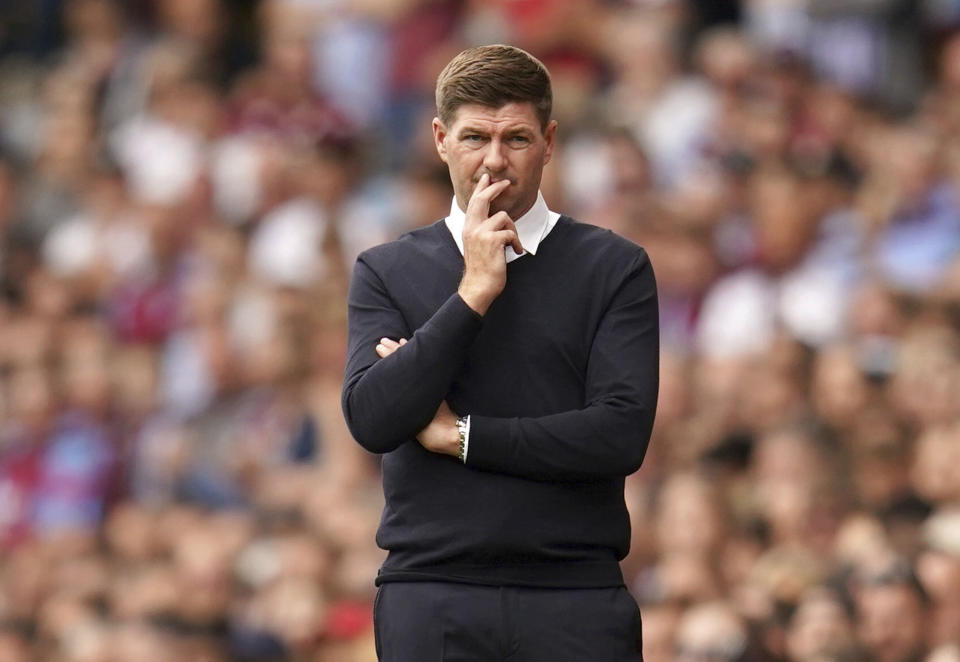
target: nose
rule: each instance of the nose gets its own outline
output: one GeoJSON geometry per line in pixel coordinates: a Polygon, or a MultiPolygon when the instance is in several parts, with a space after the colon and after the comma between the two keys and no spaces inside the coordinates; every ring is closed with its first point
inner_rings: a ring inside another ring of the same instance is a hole
{"type": "Polygon", "coordinates": [[[488,144],[487,149],[484,155],[483,165],[489,173],[496,173],[502,171],[507,168],[507,160],[503,145],[499,139],[493,139],[488,144]]]}

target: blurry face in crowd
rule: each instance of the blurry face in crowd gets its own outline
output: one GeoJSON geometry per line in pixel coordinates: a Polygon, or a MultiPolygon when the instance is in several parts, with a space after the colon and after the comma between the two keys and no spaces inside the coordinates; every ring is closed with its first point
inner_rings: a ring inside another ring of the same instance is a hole
{"type": "Polygon", "coordinates": [[[678,474],[671,478],[664,487],[657,514],[657,537],[661,553],[673,555],[684,553],[708,555],[715,550],[721,539],[723,527],[722,514],[717,504],[717,498],[706,481],[700,476],[689,474],[678,474]]]}
{"type": "Polygon", "coordinates": [[[26,427],[34,431],[43,431],[53,415],[54,401],[54,396],[49,372],[44,365],[28,365],[17,369],[12,373],[7,390],[10,397],[9,410],[13,418],[21,423],[26,427]]]}
{"type": "Polygon", "coordinates": [[[765,264],[772,269],[779,270],[793,266],[803,253],[814,228],[806,208],[805,190],[795,176],[781,171],[761,171],[753,178],[750,199],[758,250],[765,264]]]}
{"type": "Polygon", "coordinates": [[[955,501],[960,492],[960,423],[949,425],[931,426],[922,433],[917,443],[911,474],[911,479],[915,490],[919,495],[932,501],[942,501],[947,503],[955,501]]]}
{"type": "Polygon", "coordinates": [[[197,41],[201,43],[209,43],[216,38],[220,30],[219,26],[224,24],[223,18],[220,14],[220,3],[215,0],[163,0],[159,3],[159,14],[167,29],[192,41],[197,41]]]}
{"type": "Polygon", "coordinates": [[[864,587],[856,598],[859,615],[858,629],[861,640],[877,662],[910,662],[919,659],[924,646],[925,634],[925,610],[916,592],[905,584],[894,583],[864,587]]]}
{"type": "Polygon", "coordinates": [[[960,602],[960,556],[933,550],[923,552],[918,561],[917,571],[925,589],[938,603],[953,604],[960,602]]]}
{"type": "Polygon", "coordinates": [[[867,385],[852,348],[845,346],[836,346],[824,350],[817,356],[814,369],[812,394],[813,405],[820,417],[833,426],[839,428],[845,427],[855,422],[858,413],[863,410],[867,397],[867,385]]]}
{"type": "Polygon", "coordinates": [[[731,662],[739,658],[745,646],[746,640],[746,632],[742,621],[727,604],[719,602],[711,602],[692,608],[683,615],[679,624],[675,642],[675,662],[731,662]]]}
{"type": "Polygon", "coordinates": [[[845,651],[852,649],[854,642],[851,624],[839,600],[825,591],[815,591],[803,598],[791,621],[787,638],[788,651],[792,662],[804,662],[817,660],[829,655],[841,654],[845,651]]]}
{"type": "Polygon", "coordinates": [[[450,126],[445,126],[437,117],[432,121],[436,147],[441,158],[448,166],[458,205],[465,210],[473,190],[483,174],[489,174],[492,182],[508,179],[511,185],[492,202],[490,214],[505,210],[514,221],[529,210],[536,200],[544,167],[551,159],[557,124],[553,120],[543,130],[532,103],[511,102],[498,108],[492,108],[475,104],[466,104],[459,107],[450,126]]]}

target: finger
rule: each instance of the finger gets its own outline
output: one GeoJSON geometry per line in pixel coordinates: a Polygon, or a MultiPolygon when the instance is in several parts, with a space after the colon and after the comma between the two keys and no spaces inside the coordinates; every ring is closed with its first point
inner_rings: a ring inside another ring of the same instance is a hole
{"type": "Polygon", "coordinates": [[[472,192],[467,204],[466,215],[466,220],[469,225],[472,218],[478,216],[482,218],[486,217],[488,208],[483,210],[479,195],[488,185],[490,179],[488,174],[484,172],[479,179],[472,192]],[[478,210],[478,204],[480,207],[478,210]]]}
{"type": "Polygon", "coordinates": [[[522,254],[524,250],[519,239],[519,234],[513,221],[506,212],[499,212],[489,219],[491,230],[510,230],[516,235],[516,239],[509,244],[518,255],[522,254]]]}
{"type": "Polygon", "coordinates": [[[515,229],[513,225],[513,220],[506,211],[500,211],[490,216],[484,223],[489,230],[511,229],[515,229]]]}
{"type": "MultiPolygon", "coordinates": [[[[491,202],[501,193],[508,188],[511,183],[509,179],[501,179],[486,186],[477,193],[479,203],[485,204],[487,210],[491,202]]],[[[482,180],[489,181],[489,175],[484,174],[482,180]]]]}
{"type": "Polygon", "coordinates": [[[397,342],[385,337],[380,340],[375,349],[380,358],[384,358],[395,352],[401,345],[406,343],[406,339],[401,339],[402,342],[397,342]]]}
{"type": "Polygon", "coordinates": [[[488,173],[484,173],[478,180],[477,184],[476,184],[471,196],[471,199],[477,194],[485,188],[489,183],[490,178],[488,173]]]}
{"type": "Polygon", "coordinates": [[[520,247],[520,251],[523,250],[516,232],[512,230],[501,230],[493,233],[499,243],[505,246],[509,245],[514,247],[516,252],[516,247],[520,247]]]}
{"type": "Polygon", "coordinates": [[[501,193],[509,187],[510,182],[506,179],[486,185],[489,180],[489,175],[484,174],[481,179],[475,192],[468,203],[467,214],[468,220],[472,217],[475,222],[485,220],[488,214],[491,202],[501,193]],[[483,188],[479,187],[483,184],[483,188]]]}

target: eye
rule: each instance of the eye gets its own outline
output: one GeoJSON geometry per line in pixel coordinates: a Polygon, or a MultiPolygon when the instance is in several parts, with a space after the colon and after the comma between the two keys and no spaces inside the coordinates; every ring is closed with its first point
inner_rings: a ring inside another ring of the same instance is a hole
{"type": "Polygon", "coordinates": [[[469,134],[463,137],[463,141],[477,143],[482,141],[483,137],[477,134],[469,134]]]}
{"type": "Polygon", "coordinates": [[[526,145],[531,142],[529,137],[521,135],[517,135],[510,138],[510,143],[517,145],[526,145]]]}

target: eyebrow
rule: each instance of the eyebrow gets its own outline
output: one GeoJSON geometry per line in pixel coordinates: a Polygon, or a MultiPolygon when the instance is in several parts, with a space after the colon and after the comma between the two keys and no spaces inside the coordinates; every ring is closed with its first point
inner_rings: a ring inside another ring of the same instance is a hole
{"type": "MultiPolygon", "coordinates": [[[[457,133],[458,136],[476,134],[485,136],[490,134],[489,130],[470,125],[466,125],[460,129],[457,133]]],[[[508,137],[519,135],[533,135],[533,130],[526,126],[510,127],[502,132],[503,134],[508,137]]]]}

